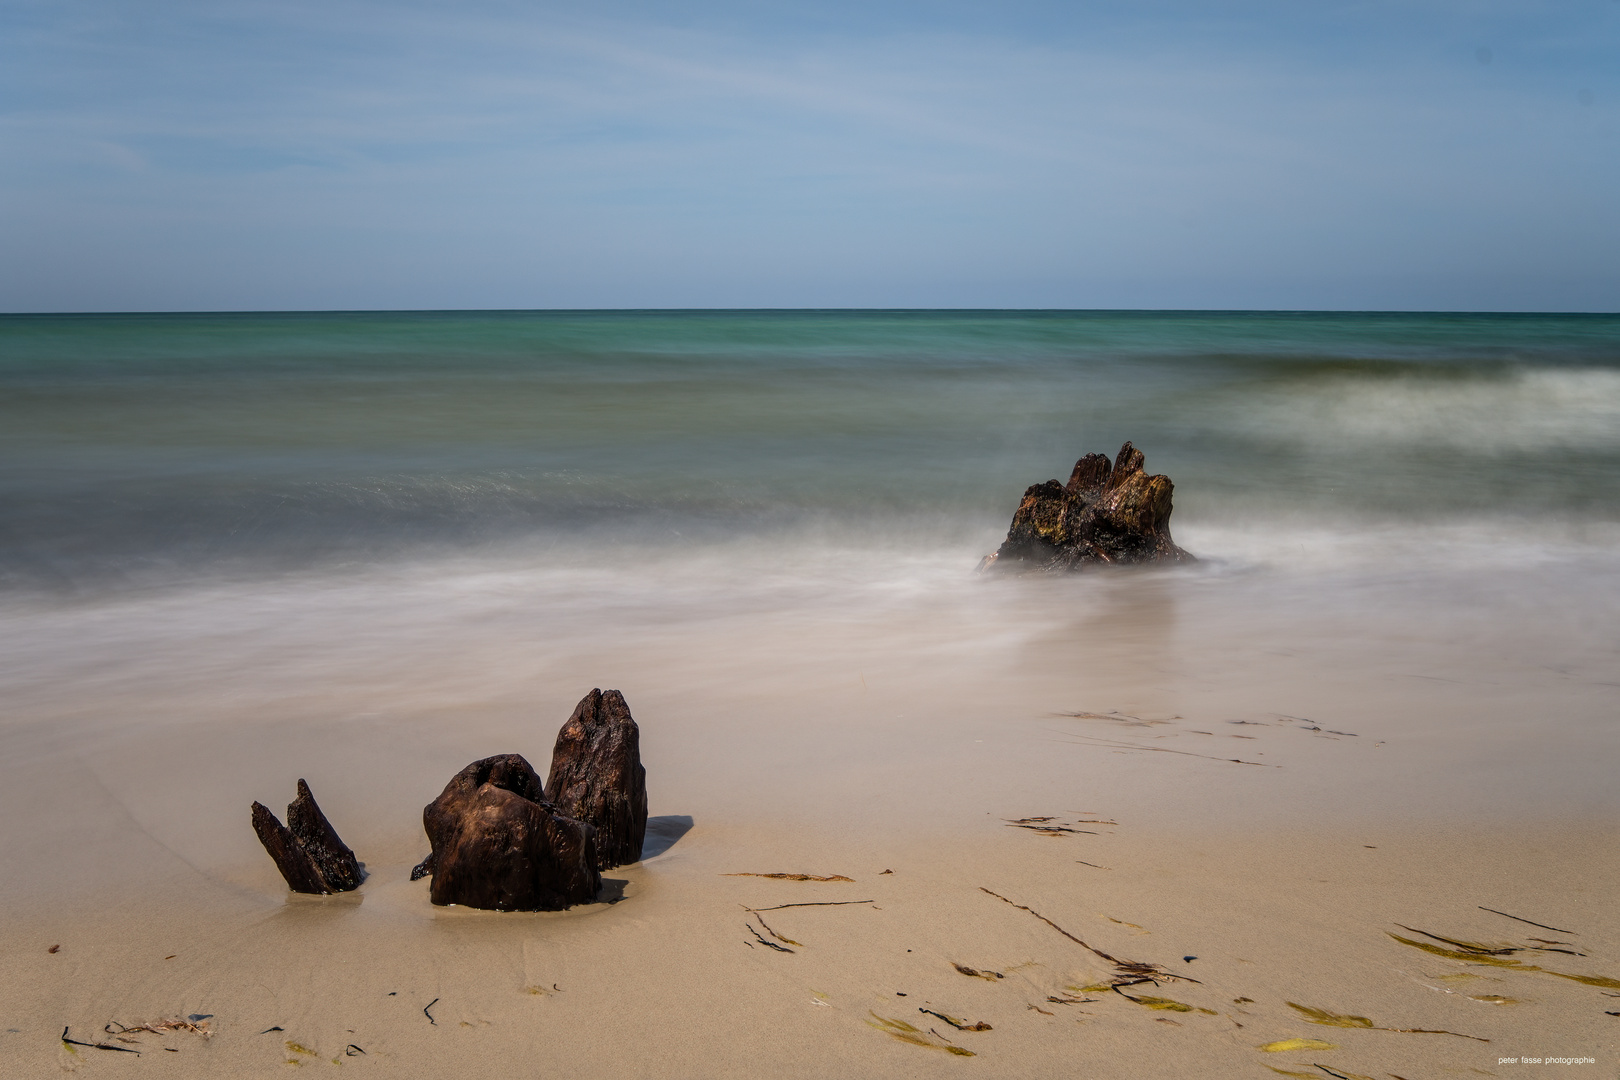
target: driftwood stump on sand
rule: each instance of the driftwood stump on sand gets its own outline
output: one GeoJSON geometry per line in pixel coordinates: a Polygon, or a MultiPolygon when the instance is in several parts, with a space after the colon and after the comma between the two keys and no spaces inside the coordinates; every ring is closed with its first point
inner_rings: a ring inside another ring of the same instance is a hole
{"type": "Polygon", "coordinates": [[[639,730],[620,691],[593,689],[579,704],[558,734],[546,788],[550,799],[562,814],[590,824],[596,831],[596,870],[604,870],[640,860],[648,813],[645,772],[639,757],[639,730]]]}
{"type": "Polygon", "coordinates": [[[1146,474],[1143,454],[1126,441],[1112,465],[1104,455],[1090,453],[1077,462],[1066,486],[1054,479],[1027,488],[1002,546],[979,565],[982,570],[1049,571],[1079,569],[1094,565],[1197,561],[1172,542],[1169,528],[1173,487],[1169,476],[1146,474]]]}
{"type": "Polygon", "coordinates": [[[352,850],[343,843],[316,803],[306,782],[300,778],[297,783],[297,797],[288,807],[285,827],[266,806],[254,801],[251,808],[253,828],[293,892],[312,894],[326,894],[349,891],[358,887],[362,879],[360,866],[352,850]]]}
{"type": "Polygon", "coordinates": [[[431,903],[508,911],[560,910],[593,900],[601,889],[601,877],[595,868],[594,831],[590,825],[561,814],[544,797],[541,780],[523,756],[511,754],[482,759],[466,766],[422,812],[432,853],[412,871],[412,881],[431,873],[431,903]]]}

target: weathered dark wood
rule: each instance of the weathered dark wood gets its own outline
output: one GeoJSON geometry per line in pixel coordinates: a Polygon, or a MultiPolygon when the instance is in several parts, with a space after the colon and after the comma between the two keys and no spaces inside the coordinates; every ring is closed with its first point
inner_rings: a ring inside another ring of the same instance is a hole
{"type": "Polygon", "coordinates": [[[360,885],[362,878],[361,869],[354,853],[340,838],[317,804],[306,782],[301,778],[297,784],[297,799],[287,807],[287,826],[300,847],[311,857],[322,879],[333,892],[351,891],[360,885]]]}
{"type": "Polygon", "coordinates": [[[1054,479],[1027,489],[1012,521],[1007,537],[997,552],[985,559],[980,568],[1021,571],[1049,571],[1079,569],[1094,565],[1196,561],[1192,555],[1175,545],[1170,536],[1173,484],[1168,476],[1146,474],[1143,453],[1127,441],[1112,464],[1101,454],[1088,454],[1076,463],[1067,486],[1054,479]]]}
{"type": "Polygon", "coordinates": [[[475,761],[453,777],[439,797],[424,808],[423,821],[433,851],[412,873],[413,879],[432,874],[430,897],[435,905],[454,904],[492,910],[559,910],[595,899],[602,885],[595,867],[594,830],[587,824],[562,815],[545,799],[541,780],[524,758],[513,753],[475,761]]]}
{"type": "Polygon", "coordinates": [[[1112,465],[1106,455],[1091,453],[1081,458],[1075,465],[1066,489],[1071,494],[1099,489],[1108,479],[1112,465]]]}
{"type": "Polygon", "coordinates": [[[284,826],[268,808],[255,801],[251,808],[254,829],[292,891],[311,894],[326,894],[349,891],[358,887],[362,879],[360,866],[352,850],[343,843],[318,806],[306,782],[299,778],[296,798],[286,809],[289,826],[284,826]]]}
{"type": "Polygon", "coordinates": [[[640,860],[648,815],[644,768],[639,757],[639,730],[620,691],[593,689],[578,705],[557,736],[547,788],[551,800],[564,814],[592,825],[596,832],[596,869],[603,870],[640,860]]]}

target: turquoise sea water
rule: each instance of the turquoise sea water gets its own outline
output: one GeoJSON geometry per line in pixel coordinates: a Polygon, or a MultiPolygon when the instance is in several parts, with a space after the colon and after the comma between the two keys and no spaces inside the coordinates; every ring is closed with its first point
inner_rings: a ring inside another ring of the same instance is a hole
{"type": "Polygon", "coordinates": [[[1425,533],[1529,552],[1571,543],[1605,550],[1620,515],[1620,316],[1270,313],[751,311],[742,312],[482,312],[0,317],[0,589],[59,596],[476,552],[584,564],[756,541],[786,566],[820,549],[937,551],[966,559],[995,546],[1025,485],[1066,474],[1076,457],[1133,440],[1176,483],[1174,531],[1184,545],[1216,558],[1353,557],[1357,535],[1386,544],[1393,528],[1417,551],[1425,533]]]}

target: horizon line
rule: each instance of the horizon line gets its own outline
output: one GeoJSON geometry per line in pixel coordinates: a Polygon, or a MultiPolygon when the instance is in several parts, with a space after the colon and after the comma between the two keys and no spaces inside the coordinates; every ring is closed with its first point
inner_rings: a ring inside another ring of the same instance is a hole
{"type": "Polygon", "coordinates": [[[681,314],[1036,314],[1073,315],[1300,315],[1471,316],[1617,316],[1620,310],[1547,309],[1235,308],[931,307],[842,307],[824,306],[786,307],[772,306],[714,307],[629,307],[487,308],[465,307],[423,308],[153,309],[144,310],[0,311],[0,318],[60,318],[97,317],[118,318],[192,316],[304,316],[480,314],[492,315],[681,314]]]}

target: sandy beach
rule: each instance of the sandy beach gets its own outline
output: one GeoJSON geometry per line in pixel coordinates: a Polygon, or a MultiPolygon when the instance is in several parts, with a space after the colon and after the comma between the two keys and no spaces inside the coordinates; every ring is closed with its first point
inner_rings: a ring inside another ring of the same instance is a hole
{"type": "Polygon", "coordinates": [[[402,566],[361,581],[308,576],[248,595],[234,587],[12,613],[7,650],[12,706],[4,746],[4,1044],[7,1075],[266,1076],[296,1067],[413,1075],[746,1076],[1519,1076],[1559,1069],[1613,1075],[1620,1032],[1620,844],[1615,843],[1614,616],[1601,591],[1567,589],[1568,563],[1501,568],[1489,596],[1444,579],[1363,568],[1334,578],[1218,565],[1062,579],[978,579],[950,559],[876,564],[833,552],[814,574],[771,572],[743,551],[725,560],[742,587],[696,611],[702,566],[665,564],[605,582],[523,566],[402,566]],[[592,685],[621,688],[640,722],[653,818],[646,859],[606,874],[605,902],[547,915],[435,909],[407,871],[426,852],[420,809],[467,760],[518,751],[543,769],[557,728],[592,685]],[[355,895],[291,897],[248,827],[248,801],[283,805],[303,776],[370,875],[355,895]],[[139,641],[140,664],[76,665],[65,640],[94,656],[139,641]],[[1109,987],[1128,964],[1150,964],[1152,981],[1109,987]],[[116,1032],[194,1016],[196,1029],[116,1032]]]}
{"type": "Polygon", "coordinates": [[[459,1080],[1620,1080],[1620,0],[1485,2],[737,0],[558,2],[0,0],[0,1079],[252,1080],[309,1075],[459,1080]]]}

